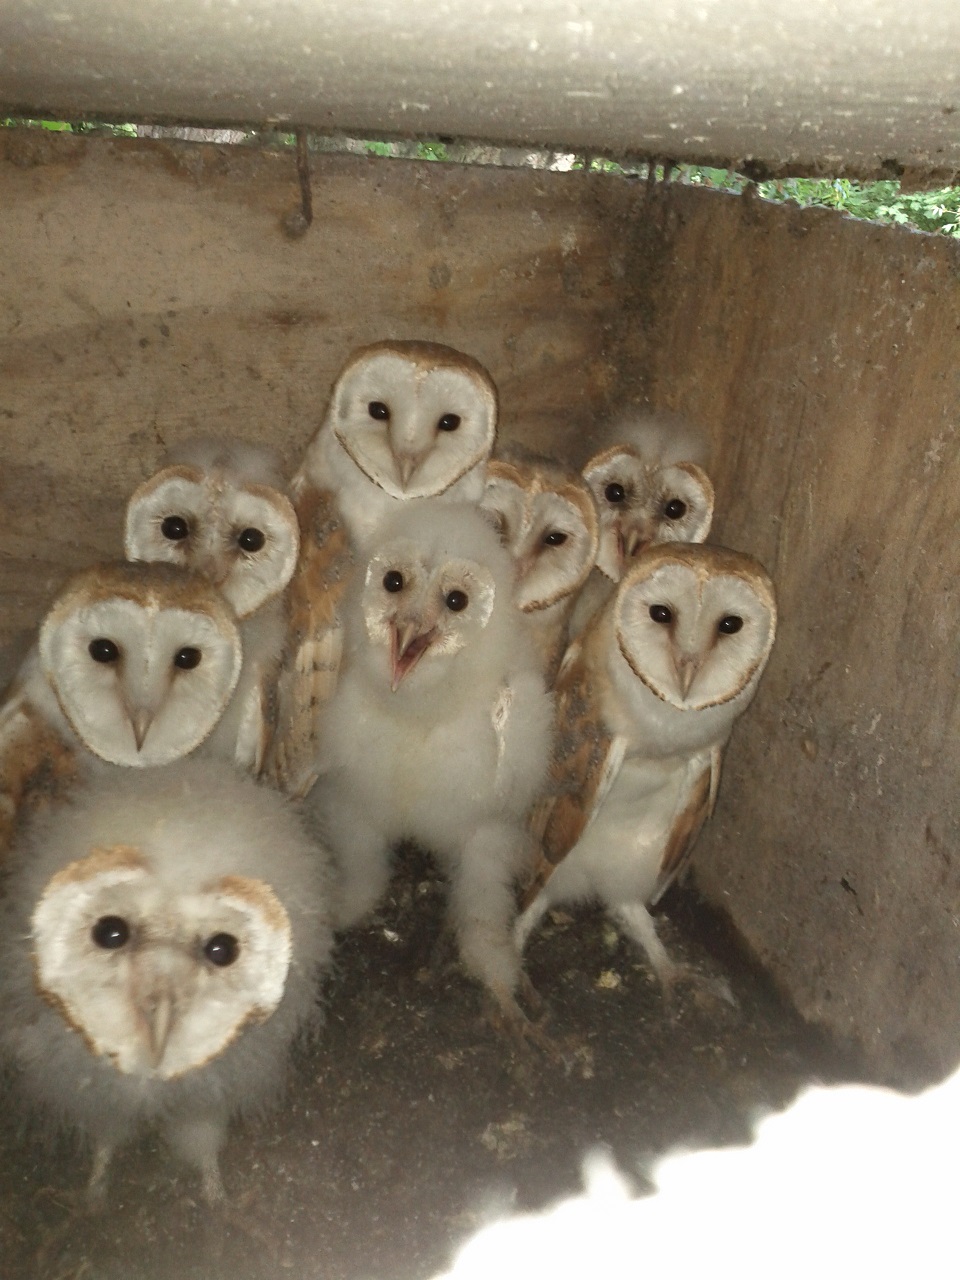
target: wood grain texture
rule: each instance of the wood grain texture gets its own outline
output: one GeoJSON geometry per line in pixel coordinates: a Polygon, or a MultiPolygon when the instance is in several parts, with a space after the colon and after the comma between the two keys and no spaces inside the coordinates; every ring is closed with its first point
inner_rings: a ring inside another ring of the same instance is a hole
{"type": "Polygon", "coordinates": [[[699,842],[694,874],[711,900],[725,908],[756,954],[808,1019],[861,1045],[869,1070],[896,1081],[936,1077],[960,1059],[960,701],[958,697],[960,470],[960,271],[959,247],[945,239],[798,210],[677,189],[662,200],[656,251],[650,253],[648,389],[657,404],[704,419],[714,431],[717,510],[712,539],[756,554],[775,578],[781,610],[777,642],[756,703],[732,737],[716,814],[699,842]]]}
{"type": "Polygon", "coordinates": [[[345,156],[316,157],[313,176],[314,224],[300,241],[286,239],[279,221],[298,200],[293,156],[187,144],[1,134],[0,183],[6,253],[0,256],[0,498],[5,524],[0,637],[10,667],[55,588],[77,566],[119,553],[123,501],[173,443],[200,430],[271,440],[293,466],[320,421],[334,374],[352,348],[387,336],[447,342],[484,362],[500,388],[503,435],[581,463],[595,448],[599,419],[640,400],[703,421],[714,438],[715,540],[759,556],[777,582],[783,623],[757,702],[733,735],[716,813],[698,842],[695,876],[807,1018],[862,1045],[871,1069],[892,1078],[937,1074],[960,1058],[960,850],[957,541],[960,518],[960,259],[948,240],[682,187],[655,192],[598,175],[472,169],[345,156]]]}

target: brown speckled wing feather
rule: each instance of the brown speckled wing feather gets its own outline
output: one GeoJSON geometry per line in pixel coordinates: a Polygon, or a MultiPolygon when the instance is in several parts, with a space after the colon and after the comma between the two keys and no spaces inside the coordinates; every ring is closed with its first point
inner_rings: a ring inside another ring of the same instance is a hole
{"type": "Polygon", "coordinates": [[[531,819],[532,833],[539,846],[538,862],[523,897],[522,909],[532,903],[557,866],[576,844],[615,778],[623,759],[623,742],[608,731],[601,716],[593,682],[582,651],[570,656],[556,689],[555,740],[552,762],[550,794],[536,806],[531,819]]]}
{"type": "Polygon", "coordinates": [[[689,864],[696,840],[704,824],[714,811],[719,782],[722,747],[713,747],[708,764],[694,782],[684,806],[677,814],[663,853],[657,884],[648,904],[654,906],[674,881],[683,874],[689,864]]]}
{"type": "Polygon", "coordinates": [[[309,791],[318,776],[319,720],[323,706],[335,692],[343,646],[340,604],[349,580],[352,558],[347,535],[338,515],[333,493],[308,489],[295,503],[301,531],[301,554],[288,591],[288,642],[276,690],[276,725],[266,770],[283,792],[300,798],[309,791]]]}
{"type": "Polygon", "coordinates": [[[44,799],[58,794],[62,785],[76,777],[76,757],[74,751],[21,695],[15,687],[0,711],[0,858],[8,851],[21,813],[27,806],[40,804],[44,799]]]}

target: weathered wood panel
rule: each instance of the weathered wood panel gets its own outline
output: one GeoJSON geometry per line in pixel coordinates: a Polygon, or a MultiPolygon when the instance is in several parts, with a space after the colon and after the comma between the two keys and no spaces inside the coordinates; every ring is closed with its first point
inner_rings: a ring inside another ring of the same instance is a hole
{"type": "Polygon", "coordinates": [[[319,420],[335,370],[352,347],[385,336],[430,338],[460,347],[484,361],[501,387],[504,433],[580,458],[599,415],[641,397],[707,422],[715,439],[719,540],[761,556],[777,580],[782,606],[781,634],[757,704],[733,737],[717,814],[702,840],[697,877],[805,1016],[861,1044],[875,1070],[894,1076],[937,1071],[960,1057],[960,902],[957,703],[960,297],[957,249],[947,241],[681,188],[648,197],[639,185],[596,177],[317,157],[314,176],[315,224],[300,241],[286,239],[279,224],[298,196],[290,156],[150,142],[113,142],[0,134],[4,249],[0,260],[0,492],[7,541],[0,569],[0,643],[18,649],[65,571],[118,550],[125,495],[175,440],[199,430],[274,440],[292,464],[319,420]]]}
{"type": "Polygon", "coordinates": [[[960,1058],[960,713],[958,707],[960,464],[960,247],[943,239],[793,209],[675,189],[661,201],[660,273],[651,288],[656,337],[651,353],[650,388],[654,400],[711,421],[716,433],[717,539],[758,554],[779,584],[781,632],[760,696],[729,751],[718,814],[701,847],[698,877],[807,1017],[861,1043],[873,1068],[895,1078],[943,1072],[960,1058]]]}
{"type": "Polygon", "coordinates": [[[122,505],[131,488],[153,469],[167,446],[198,430],[272,440],[293,464],[320,419],[335,372],[353,347],[384,337],[420,337],[461,347],[487,364],[500,387],[505,433],[564,440],[576,421],[589,421],[605,402],[617,376],[611,334],[618,324],[613,299],[624,272],[624,249],[609,239],[606,214],[579,176],[479,169],[323,155],[313,162],[314,223],[302,240],[286,238],[280,220],[299,200],[293,157],[285,154],[174,143],[93,140],[0,132],[0,206],[4,211],[0,280],[0,496],[7,534],[0,584],[5,604],[0,640],[19,648],[64,571],[120,551],[122,505]]]}

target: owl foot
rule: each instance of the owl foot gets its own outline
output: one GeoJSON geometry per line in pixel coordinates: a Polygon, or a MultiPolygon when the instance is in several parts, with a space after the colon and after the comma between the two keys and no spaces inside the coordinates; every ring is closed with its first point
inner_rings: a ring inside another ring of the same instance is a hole
{"type": "MultiPolygon", "coordinates": [[[[549,1062],[564,1069],[565,1074],[571,1070],[572,1062],[556,1040],[546,1032],[544,1018],[532,1019],[526,1015],[512,994],[495,992],[488,1006],[488,1017],[491,1024],[502,1040],[506,1041],[514,1055],[523,1063],[530,1065],[545,1058],[549,1062]]],[[[533,992],[532,983],[528,989],[533,992]]]]}

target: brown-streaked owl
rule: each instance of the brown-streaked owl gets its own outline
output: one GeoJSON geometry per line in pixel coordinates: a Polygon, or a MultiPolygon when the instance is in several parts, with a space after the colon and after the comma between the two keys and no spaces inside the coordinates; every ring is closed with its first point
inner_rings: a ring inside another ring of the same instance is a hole
{"type": "Polygon", "coordinates": [[[292,505],[285,493],[280,461],[274,449],[242,442],[199,438],[185,442],[169,455],[163,468],[139,486],[128,503],[125,524],[125,553],[130,560],[171,562],[201,573],[220,589],[238,617],[244,653],[243,669],[232,701],[204,748],[258,774],[263,764],[272,718],[269,706],[286,638],[285,591],[295,569],[299,551],[299,525],[292,505]]]}
{"type": "Polygon", "coordinates": [[[390,880],[392,847],[411,839],[433,855],[450,883],[449,912],[465,969],[485,986],[515,1029],[527,1030],[514,999],[521,973],[511,931],[515,914],[514,881],[530,868],[532,851],[526,819],[546,777],[553,707],[521,616],[513,601],[513,564],[495,531],[475,506],[424,501],[404,505],[386,526],[352,587],[344,608],[347,643],[339,685],[322,718],[322,775],[310,798],[340,876],[339,926],[350,927],[375,906],[390,880]]]}
{"type": "Polygon", "coordinates": [[[528,621],[548,683],[552,682],[566,645],[568,621],[578,592],[586,580],[595,561],[598,547],[598,520],[595,504],[588,486],[574,470],[554,460],[513,448],[492,459],[488,466],[486,488],[481,505],[497,522],[503,542],[514,559],[516,578],[515,599],[528,621]]]}
{"type": "Polygon", "coordinates": [[[623,931],[642,947],[665,987],[675,975],[675,968],[658,937],[649,911],[688,862],[696,837],[716,802],[722,752],[735,722],[752,701],[774,641],[777,615],[773,587],[764,569],[750,557],[718,547],[689,544],[659,544],[649,548],[631,565],[615,593],[569,650],[556,689],[556,748],[552,768],[552,793],[539,808],[533,824],[542,851],[516,931],[520,948],[547,909],[559,903],[598,899],[623,931]]]}
{"type": "Polygon", "coordinates": [[[703,433],[680,416],[662,413],[617,420],[605,433],[611,443],[591,457],[581,472],[596,501],[600,525],[597,571],[590,576],[578,600],[570,628],[572,636],[579,634],[591,614],[608,598],[632,561],[648,546],[663,542],[703,542],[708,535],[713,517],[714,489],[705,469],[709,452],[703,433]]]}
{"type": "Polygon", "coordinates": [[[243,648],[233,613],[216,588],[200,575],[165,564],[107,563],[75,574],[60,591],[41,625],[38,640],[23,663],[0,708],[0,784],[4,837],[7,841],[26,793],[49,781],[69,777],[85,767],[89,753],[113,764],[142,768],[168,763],[194,750],[209,737],[229,703],[240,674],[243,648]]]}
{"type": "Polygon", "coordinates": [[[97,770],[75,788],[65,802],[34,814],[19,835],[10,860],[0,931],[0,1055],[28,1109],[50,1128],[76,1131],[92,1150],[91,1200],[102,1200],[112,1153],[147,1129],[159,1128],[176,1154],[199,1171],[207,1201],[223,1198],[218,1157],[231,1118],[258,1112],[280,1094],[293,1039],[318,1021],[318,980],[329,959],[331,940],[328,865],[323,851],[307,835],[296,810],[279,794],[244,777],[227,762],[194,758],[158,770],[97,770]]]}
{"type": "Polygon", "coordinates": [[[335,687],[343,645],[339,608],[357,554],[361,558],[381,523],[406,502],[429,497],[446,501],[479,501],[497,424],[497,391],[489,374],[476,360],[452,348],[426,341],[382,341],[355,351],[338,374],[323,423],[309,445],[291,486],[302,533],[301,555],[290,593],[290,638],[278,687],[277,730],[268,770],[280,787],[292,795],[305,795],[317,777],[317,715],[335,687]]]}

